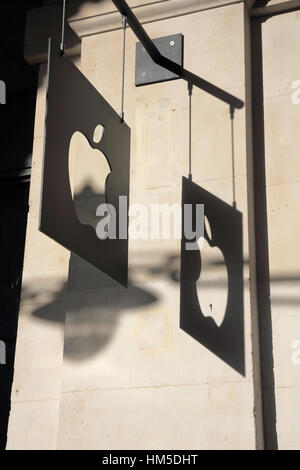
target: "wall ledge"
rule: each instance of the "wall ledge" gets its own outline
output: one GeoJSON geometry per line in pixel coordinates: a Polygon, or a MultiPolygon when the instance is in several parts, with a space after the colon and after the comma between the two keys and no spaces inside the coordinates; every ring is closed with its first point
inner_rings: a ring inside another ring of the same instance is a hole
{"type": "MultiPolygon", "coordinates": [[[[66,32],[66,51],[68,55],[72,57],[80,55],[80,44],[83,37],[99,34],[110,31],[121,29],[121,22],[120,15],[110,0],[105,0],[99,4],[94,4],[88,3],[83,5],[75,11],[67,11],[68,24],[68,28],[66,32]]],[[[45,62],[47,58],[48,39],[50,36],[60,43],[61,17],[61,6],[54,5],[50,5],[30,10],[27,17],[24,57],[30,64],[45,62]]],[[[140,22],[143,24],[202,11],[244,2],[250,9],[256,0],[160,0],[148,2],[145,0],[132,0],[127,2],[129,3],[140,22]]]]}

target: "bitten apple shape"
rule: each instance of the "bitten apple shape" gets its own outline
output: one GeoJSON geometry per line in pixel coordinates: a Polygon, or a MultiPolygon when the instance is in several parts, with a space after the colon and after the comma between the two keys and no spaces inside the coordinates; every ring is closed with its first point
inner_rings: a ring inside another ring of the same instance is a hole
{"type": "MultiPolygon", "coordinates": [[[[96,215],[97,207],[101,204],[105,203],[105,185],[106,179],[110,171],[109,165],[103,153],[99,150],[92,148],[84,135],[79,131],[74,133],[71,139],[69,149],[69,168],[70,182],[74,203],[74,207],[78,218],[81,223],[89,225],[95,229],[99,219],[96,215]]],[[[101,139],[103,134],[103,127],[98,125],[95,129],[93,140],[98,143],[101,139]]]]}
{"type": "Polygon", "coordinates": [[[198,241],[201,260],[201,270],[199,278],[197,282],[197,290],[200,307],[202,312],[205,317],[211,317],[219,328],[222,324],[225,316],[228,297],[228,274],[223,254],[221,250],[217,247],[209,244],[212,240],[210,225],[208,220],[205,216],[205,227],[208,241],[202,236],[198,241]]]}

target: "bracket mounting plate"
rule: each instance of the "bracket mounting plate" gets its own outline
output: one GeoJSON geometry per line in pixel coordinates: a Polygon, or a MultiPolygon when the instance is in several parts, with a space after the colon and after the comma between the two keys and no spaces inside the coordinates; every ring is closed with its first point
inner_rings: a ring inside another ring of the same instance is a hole
{"type": "MultiPolygon", "coordinates": [[[[136,43],[136,56],[135,79],[135,85],[140,86],[174,80],[180,78],[179,76],[156,64],[149,55],[141,43],[136,43]]],[[[152,40],[162,55],[183,67],[183,34],[174,34],[152,40]]]]}

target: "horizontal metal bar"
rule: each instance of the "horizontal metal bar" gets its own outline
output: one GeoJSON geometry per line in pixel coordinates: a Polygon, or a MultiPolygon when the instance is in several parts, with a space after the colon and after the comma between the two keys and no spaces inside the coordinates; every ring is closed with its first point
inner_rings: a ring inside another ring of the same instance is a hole
{"type": "Polygon", "coordinates": [[[300,0],[284,0],[286,1],[269,6],[260,7],[252,8],[250,11],[250,15],[255,18],[258,17],[262,17],[279,15],[285,13],[296,11],[300,9],[300,0]]]}
{"type": "Polygon", "coordinates": [[[233,108],[242,109],[245,103],[236,97],[185,69],[161,54],[145,30],[128,5],[125,0],[112,0],[112,1],[121,14],[127,17],[127,22],[154,62],[170,71],[204,91],[228,104],[233,108]]]}

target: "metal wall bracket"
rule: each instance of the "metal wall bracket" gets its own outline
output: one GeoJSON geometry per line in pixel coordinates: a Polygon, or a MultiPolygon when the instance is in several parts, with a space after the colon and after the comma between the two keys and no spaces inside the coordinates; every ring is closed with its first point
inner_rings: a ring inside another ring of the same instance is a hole
{"type": "MultiPolygon", "coordinates": [[[[163,67],[156,64],[152,59],[141,43],[136,43],[136,56],[135,79],[135,85],[140,86],[182,78],[163,67]]],[[[175,34],[159,38],[153,40],[153,42],[162,55],[182,67],[183,67],[183,34],[175,34]]]]}

